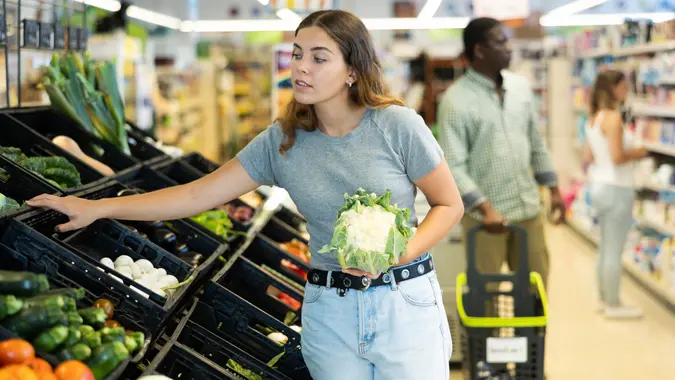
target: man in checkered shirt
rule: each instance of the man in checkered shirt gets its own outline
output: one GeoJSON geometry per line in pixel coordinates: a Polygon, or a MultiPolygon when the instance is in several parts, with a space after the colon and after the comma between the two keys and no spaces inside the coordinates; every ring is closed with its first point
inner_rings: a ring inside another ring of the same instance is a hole
{"type": "Polygon", "coordinates": [[[462,222],[465,231],[482,224],[486,230],[477,234],[476,263],[479,272],[498,273],[506,260],[511,270],[516,270],[520,254],[517,236],[504,230],[506,225],[518,225],[528,232],[529,269],[540,273],[546,282],[549,264],[548,253],[545,241],[540,196],[538,185],[550,188],[552,213],[556,224],[563,222],[565,209],[557,184],[557,179],[549,155],[535,124],[534,111],[534,98],[527,80],[505,70],[510,66],[511,48],[504,29],[496,19],[480,18],[471,21],[464,30],[465,53],[471,68],[445,92],[439,107],[439,139],[462,196],[467,212],[462,222]]]}

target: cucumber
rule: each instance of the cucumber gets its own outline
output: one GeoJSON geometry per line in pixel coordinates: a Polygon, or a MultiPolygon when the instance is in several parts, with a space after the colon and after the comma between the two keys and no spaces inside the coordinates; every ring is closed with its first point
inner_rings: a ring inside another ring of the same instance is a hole
{"type": "Polygon", "coordinates": [[[78,343],[70,347],[65,348],[61,350],[57,353],[57,357],[60,361],[77,360],[81,361],[85,361],[91,358],[92,354],[92,349],[86,345],[82,343],[78,343]]]}
{"type": "Polygon", "coordinates": [[[65,316],[64,323],[67,326],[72,326],[77,327],[83,324],[84,323],[83,319],[79,314],[77,311],[68,311],[65,316]]]}
{"type": "Polygon", "coordinates": [[[101,336],[100,332],[93,332],[95,333],[90,333],[86,335],[83,334],[80,343],[84,343],[85,344],[92,349],[101,346],[102,342],[101,336]]]}
{"type": "Polygon", "coordinates": [[[6,319],[2,323],[3,326],[17,334],[22,338],[29,340],[33,339],[43,331],[49,328],[64,321],[65,315],[64,311],[60,308],[56,307],[34,307],[32,308],[24,308],[18,313],[6,319]]]}
{"type": "Polygon", "coordinates": [[[42,274],[38,274],[30,272],[26,272],[8,271],[0,270],[0,294],[9,294],[21,297],[31,297],[46,291],[49,290],[49,282],[46,276],[42,274]]]}
{"type": "Polygon", "coordinates": [[[91,358],[85,363],[93,371],[96,380],[102,380],[111,372],[123,361],[129,357],[129,352],[126,348],[123,343],[117,342],[112,342],[100,346],[94,349],[91,358]]]}
{"type": "Polygon", "coordinates": [[[22,309],[24,304],[23,300],[12,295],[0,295],[0,320],[2,320],[9,316],[13,315],[17,313],[22,309]]]}
{"type": "Polygon", "coordinates": [[[32,343],[35,348],[42,351],[47,352],[51,352],[55,350],[58,346],[65,342],[68,337],[68,327],[61,325],[57,325],[45,331],[40,334],[34,339],[32,343]]]}

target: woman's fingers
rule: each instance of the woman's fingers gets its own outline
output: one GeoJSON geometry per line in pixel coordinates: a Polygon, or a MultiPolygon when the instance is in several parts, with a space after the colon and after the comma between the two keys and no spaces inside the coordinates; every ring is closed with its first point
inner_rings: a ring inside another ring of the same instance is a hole
{"type": "Polygon", "coordinates": [[[380,275],[380,273],[375,274],[356,269],[352,269],[351,268],[347,269],[343,269],[343,272],[349,274],[353,276],[361,277],[365,276],[371,279],[377,279],[380,275]]]}
{"type": "Polygon", "coordinates": [[[74,230],[79,229],[73,221],[70,221],[70,222],[59,225],[56,226],[55,231],[61,233],[68,232],[74,230]]]}

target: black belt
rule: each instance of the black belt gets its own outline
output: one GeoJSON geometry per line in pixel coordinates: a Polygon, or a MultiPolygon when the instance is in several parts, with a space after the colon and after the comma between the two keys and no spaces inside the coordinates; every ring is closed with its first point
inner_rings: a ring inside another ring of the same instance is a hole
{"type": "MultiPolygon", "coordinates": [[[[402,267],[396,268],[389,272],[381,274],[378,278],[372,280],[365,276],[355,276],[342,272],[330,272],[330,287],[345,290],[349,289],[360,290],[365,290],[371,287],[386,285],[391,284],[391,271],[393,273],[396,283],[398,283],[418,277],[433,271],[433,259],[430,257],[418,262],[416,262],[402,267]]],[[[313,285],[324,286],[328,285],[328,271],[313,269],[308,272],[308,282],[313,285]]]]}

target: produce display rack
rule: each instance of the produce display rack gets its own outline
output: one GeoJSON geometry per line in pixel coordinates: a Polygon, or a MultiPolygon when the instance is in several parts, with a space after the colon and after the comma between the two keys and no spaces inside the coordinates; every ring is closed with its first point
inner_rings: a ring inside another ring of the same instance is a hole
{"type": "MultiPolygon", "coordinates": [[[[70,195],[92,200],[152,191],[194,181],[216,170],[220,165],[195,152],[178,157],[166,153],[162,144],[130,121],[126,122],[128,154],[109,142],[80,127],[78,123],[49,106],[29,104],[21,97],[21,51],[27,49],[48,55],[62,51],[86,51],[89,32],[78,26],[86,24],[86,5],[69,0],[33,3],[3,0],[0,22],[0,42],[4,47],[6,63],[18,57],[17,74],[6,71],[6,104],[0,111],[0,123],[10,132],[0,137],[0,146],[18,148],[26,157],[63,157],[79,172],[81,185],[64,187],[16,156],[0,154],[0,193],[4,202],[0,207],[0,270],[32,273],[45,275],[52,288],[83,288],[86,295],[76,303],[78,308],[91,307],[96,300],[109,300],[114,307],[114,319],[126,329],[142,332],[145,338],[142,346],[108,373],[105,379],[137,379],[140,375],[161,374],[176,378],[310,380],[301,352],[299,326],[306,274],[309,270],[307,262],[285,248],[284,243],[308,244],[308,240],[303,234],[306,221],[294,210],[280,206],[271,211],[266,193],[257,192],[261,203],[253,204],[243,197],[230,203],[237,207],[251,207],[252,219],[239,221],[225,209],[232,222],[232,234],[226,237],[216,234],[193,218],[145,223],[104,219],[80,230],[63,233],[57,232],[55,227],[68,221],[68,217],[57,212],[29,207],[24,202],[41,194],[70,195]],[[145,259],[155,268],[160,268],[181,282],[172,293],[154,292],[135,277],[125,275],[118,266],[106,266],[103,257],[114,261],[123,254],[134,260],[145,259]],[[55,143],[56,136],[66,136],[76,143],[84,156],[55,143]],[[36,21],[22,19],[21,14],[26,7],[41,9],[34,17],[36,21]],[[92,158],[109,167],[115,174],[104,174],[87,158],[92,158]],[[8,25],[8,7],[14,10],[18,25],[8,25]],[[285,336],[287,341],[281,343],[272,339],[271,332],[285,336]],[[10,100],[10,91],[15,87],[18,100],[10,100]],[[200,260],[192,260],[184,253],[194,253],[200,260]],[[54,16],[50,22],[45,22],[44,13],[54,16]],[[76,28],[70,21],[82,21],[76,28]]],[[[0,319],[0,340],[11,338],[30,339],[7,330],[0,319]]],[[[52,354],[37,350],[36,355],[56,366],[61,361],[52,354]]]]}
{"type": "MultiPolygon", "coordinates": [[[[116,368],[106,379],[136,379],[141,373],[194,374],[195,378],[221,378],[244,379],[249,370],[265,379],[310,379],[301,354],[300,335],[290,325],[299,323],[307,264],[279,244],[294,240],[307,244],[300,231],[282,220],[283,208],[268,212],[264,204],[254,207],[254,219],[245,223],[232,222],[241,233],[234,239],[224,239],[190,219],[163,222],[170,231],[184,240],[190,249],[205,256],[205,262],[193,268],[162,244],[158,244],[136,223],[102,220],[75,232],[55,233],[55,226],[67,222],[67,217],[54,211],[34,209],[27,206],[0,214],[0,252],[9,252],[17,260],[4,260],[0,269],[44,273],[55,287],[81,287],[86,290],[86,303],[101,298],[110,299],[116,307],[115,317],[124,327],[145,333],[146,340],[142,350],[116,368]],[[134,280],[99,262],[103,256],[114,259],[124,254],[136,260],[143,257],[182,280],[193,279],[168,298],[159,296],[134,280]],[[287,343],[279,344],[266,335],[265,331],[280,333],[287,337],[287,343]],[[268,292],[271,288],[295,301],[289,305],[268,292]],[[290,263],[296,270],[291,270],[283,263],[290,263]]],[[[0,112],[0,117],[18,131],[11,143],[25,148],[29,154],[62,156],[77,163],[76,167],[86,173],[94,170],[49,141],[55,134],[63,134],[75,140],[92,153],[99,147],[106,151],[98,159],[117,170],[112,177],[98,177],[81,188],[60,192],[43,178],[0,154],[0,192],[21,202],[40,194],[73,195],[88,199],[106,198],[141,191],[152,191],[195,180],[216,169],[217,165],[197,154],[174,158],[164,155],[138,157],[125,155],[64,119],[57,123],[47,123],[61,117],[45,107],[0,112]]],[[[235,205],[248,205],[245,201],[237,199],[235,205]]],[[[301,220],[295,213],[293,222],[301,220]]],[[[147,141],[139,133],[139,141],[147,141]]]]}

